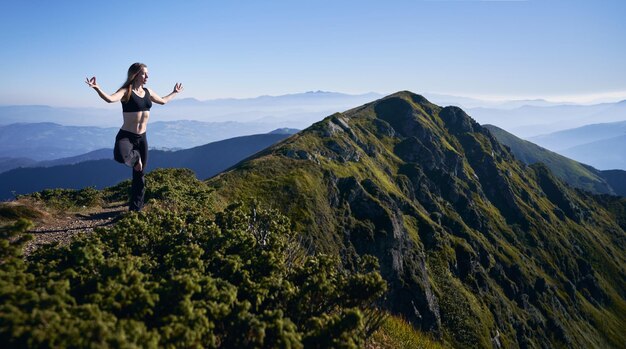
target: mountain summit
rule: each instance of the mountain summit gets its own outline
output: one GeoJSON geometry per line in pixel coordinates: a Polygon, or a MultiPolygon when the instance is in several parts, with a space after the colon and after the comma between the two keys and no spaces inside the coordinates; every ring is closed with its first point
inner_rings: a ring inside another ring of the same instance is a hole
{"type": "Polygon", "coordinates": [[[390,286],[381,306],[458,347],[620,347],[626,340],[626,272],[626,200],[614,197],[596,197],[568,188],[542,164],[527,166],[521,163],[485,129],[458,107],[439,107],[418,94],[402,91],[342,113],[336,113],[209,180],[217,200],[225,205],[235,199],[253,197],[263,204],[279,209],[291,218],[295,229],[308,238],[315,251],[340,255],[345,268],[352,268],[362,254],[372,254],[379,258],[382,275],[390,286]]]}

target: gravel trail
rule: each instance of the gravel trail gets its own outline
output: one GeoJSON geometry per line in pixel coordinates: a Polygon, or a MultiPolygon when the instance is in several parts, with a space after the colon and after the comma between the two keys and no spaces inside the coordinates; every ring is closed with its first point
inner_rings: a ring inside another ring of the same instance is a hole
{"type": "Polygon", "coordinates": [[[123,203],[116,203],[97,209],[93,209],[80,213],[70,213],[66,215],[59,215],[46,219],[45,222],[37,224],[34,228],[28,231],[33,237],[24,247],[24,255],[29,255],[37,248],[44,245],[57,242],[61,244],[66,244],[70,242],[72,238],[80,234],[88,234],[93,233],[95,227],[105,227],[111,225],[120,217],[122,213],[127,212],[127,204],[123,203]]]}

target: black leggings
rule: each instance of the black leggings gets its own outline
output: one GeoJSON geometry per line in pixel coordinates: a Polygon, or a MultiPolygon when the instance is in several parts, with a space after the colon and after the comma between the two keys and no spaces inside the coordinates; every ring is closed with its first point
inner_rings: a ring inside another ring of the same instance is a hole
{"type": "Polygon", "coordinates": [[[145,184],[145,172],[148,156],[148,146],[146,133],[141,134],[137,134],[124,130],[120,130],[116,137],[114,152],[114,159],[118,162],[123,163],[132,168],[132,178],[131,195],[129,205],[129,210],[133,211],[137,211],[141,210],[144,204],[145,184]],[[143,166],[141,171],[136,171],[134,168],[140,158],[143,166]]]}

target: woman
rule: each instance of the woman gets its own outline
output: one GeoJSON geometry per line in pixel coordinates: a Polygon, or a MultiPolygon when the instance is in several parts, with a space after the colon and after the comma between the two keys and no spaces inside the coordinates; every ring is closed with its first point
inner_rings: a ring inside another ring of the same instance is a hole
{"type": "Polygon", "coordinates": [[[147,65],[140,63],[134,63],[129,68],[126,82],[113,94],[109,95],[102,91],[96,82],[96,77],[86,78],[86,83],[95,90],[102,99],[109,103],[120,101],[122,105],[124,122],[116,137],[114,152],[115,160],[133,168],[132,191],[128,210],[137,211],[142,209],[144,203],[145,183],[144,171],[147,163],[148,147],[146,135],[146,130],[152,102],[163,105],[170,101],[177,94],[183,90],[182,83],[176,83],[172,93],[162,98],[149,88],[144,87],[148,79],[147,65]]]}

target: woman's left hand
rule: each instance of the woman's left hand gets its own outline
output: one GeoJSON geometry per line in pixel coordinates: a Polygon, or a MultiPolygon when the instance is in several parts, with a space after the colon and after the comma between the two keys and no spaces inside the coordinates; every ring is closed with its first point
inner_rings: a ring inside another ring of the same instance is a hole
{"type": "Polygon", "coordinates": [[[86,78],[86,81],[85,81],[88,86],[92,88],[97,88],[99,87],[96,81],[96,77],[95,76],[91,78],[86,78]]]}
{"type": "Polygon", "coordinates": [[[174,93],[178,93],[182,91],[183,91],[184,87],[183,89],[182,83],[176,83],[173,91],[174,93]]]}

